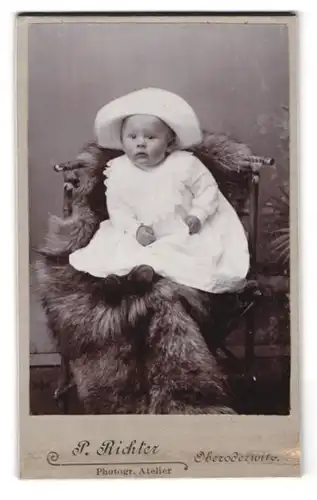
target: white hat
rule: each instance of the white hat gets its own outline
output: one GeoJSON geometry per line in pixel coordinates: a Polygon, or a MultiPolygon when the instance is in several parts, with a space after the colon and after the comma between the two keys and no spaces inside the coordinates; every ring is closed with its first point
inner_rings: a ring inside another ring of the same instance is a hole
{"type": "Polygon", "coordinates": [[[156,116],[166,123],[176,134],[176,143],[179,148],[188,148],[201,142],[202,138],[202,133],[198,119],[194,111],[187,102],[177,95],[161,89],[151,88],[146,88],[128,94],[112,101],[100,109],[97,114],[95,121],[95,131],[98,144],[102,147],[122,150],[121,135],[121,128],[123,119],[129,116],[137,114],[143,114],[156,116]]]}

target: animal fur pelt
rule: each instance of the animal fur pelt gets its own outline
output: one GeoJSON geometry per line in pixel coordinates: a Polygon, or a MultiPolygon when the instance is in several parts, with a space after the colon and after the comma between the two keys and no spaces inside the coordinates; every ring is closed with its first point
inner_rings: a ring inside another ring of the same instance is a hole
{"type": "MultiPolygon", "coordinates": [[[[103,178],[103,171],[108,160],[119,154],[100,148],[92,142],[82,150],[75,161],[63,165],[65,193],[65,220],[55,216],[50,219],[47,237],[35,267],[41,300],[47,316],[48,325],[57,342],[60,353],[70,364],[79,397],[88,413],[151,413],[160,414],[183,413],[232,413],[227,393],[226,378],[220,371],[215,358],[208,349],[202,335],[202,325],[206,324],[208,310],[205,294],[156,276],[152,284],[139,283],[132,272],[121,278],[120,286],[113,286],[106,281],[75,270],[68,264],[68,254],[88,244],[101,222],[107,216],[103,178]]],[[[207,135],[204,143],[196,153],[211,170],[222,187],[224,194],[233,202],[234,196],[230,196],[230,183],[223,174],[224,167],[235,176],[243,163],[241,159],[251,152],[246,147],[221,136],[207,135]]],[[[246,168],[245,175],[239,176],[239,181],[247,187],[250,172],[246,168]]],[[[239,208],[241,204],[241,186],[239,186],[239,208]]]]}
{"type": "Polygon", "coordinates": [[[36,267],[42,301],[48,320],[48,325],[57,341],[59,350],[69,361],[76,385],[78,394],[88,413],[157,413],[161,414],[180,413],[230,413],[226,391],[226,379],[221,373],[214,358],[209,351],[200,332],[198,325],[184,307],[195,309],[196,315],[203,321],[206,312],[201,298],[197,292],[178,285],[169,280],[157,278],[147,290],[133,280],[131,274],[123,278],[117,293],[101,279],[97,279],[74,270],[68,265],[60,265],[38,260],[36,267]]]}

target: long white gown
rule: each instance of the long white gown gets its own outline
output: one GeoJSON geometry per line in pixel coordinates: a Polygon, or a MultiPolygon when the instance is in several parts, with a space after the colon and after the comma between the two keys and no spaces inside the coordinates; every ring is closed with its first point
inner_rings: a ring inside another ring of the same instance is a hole
{"type": "Polygon", "coordinates": [[[144,170],[133,165],[126,155],[110,161],[105,171],[107,191],[107,204],[110,220],[102,222],[95,235],[87,246],[72,253],[69,259],[70,264],[79,271],[83,271],[97,277],[105,277],[110,274],[124,275],[137,265],[146,264],[152,266],[158,274],[191,287],[213,293],[221,293],[238,289],[246,276],[249,266],[249,255],[247,239],[242,225],[234,209],[220,191],[214,178],[205,166],[193,154],[183,151],[174,151],[159,166],[144,170]],[[136,231],[141,223],[153,227],[157,240],[145,248],[136,241],[136,231]],[[199,233],[191,235],[183,219],[189,214],[197,216],[203,224],[199,233]]]}

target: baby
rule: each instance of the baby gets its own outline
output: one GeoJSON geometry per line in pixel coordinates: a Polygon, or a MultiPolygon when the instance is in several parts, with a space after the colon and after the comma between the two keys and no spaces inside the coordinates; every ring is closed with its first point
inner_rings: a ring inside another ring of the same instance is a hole
{"type": "Polygon", "coordinates": [[[108,212],[110,220],[104,221],[88,245],[70,255],[70,264],[77,269],[103,278],[113,274],[121,276],[140,266],[149,266],[158,274],[188,286],[213,293],[222,293],[239,288],[247,273],[249,266],[248,245],[242,225],[233,208],[219,190],[215,180],[206,167],[191,153],[185,150],[200,142],[202,138],[199,122],[192,108],[181,97],[159,89],[143,89],[113,101],[99,111],[95,124],[98,143],[103,147],[119,149],[125,154],[110,161],[104,171],[108,212]]]}
{"type": "MultiPolygon", "coordinates": [[[[148,115],[135,115],[124,120],[122,128],[122,142],[123,150],[134,165],[144,170],[151,168],[156,167],[163,162],[168,154],[173,150],[175,137],[174,132],[163,122],[159,118],[148,115]]],[[[152,243],[156,240],[156,236],[151,226],[140,225],[136,234],[136,239],[141,245],[146,246],[152,243]]],[[[198,233],[201,227],[201,223],[198,217],[191,215],[187,215],[184,219],[189,228],[189,234],[198,233]]]]}

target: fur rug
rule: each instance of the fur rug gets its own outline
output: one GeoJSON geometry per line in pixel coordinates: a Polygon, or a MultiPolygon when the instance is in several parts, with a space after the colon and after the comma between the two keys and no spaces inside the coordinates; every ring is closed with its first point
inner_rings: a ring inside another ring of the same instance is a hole
{"type": "Polygon", "coordinates": [[[88,413],[214,413],[229,412],[225,377],[220,372],[215,359],[209,351],[199,329],[198,321],[203,322],[206,310],[198,293],[164,279],[158,279],[147,289],[127,276],[123,278],[119,294],[99,280],[74,270],[68,265],[53,264],[48,261],[37,261],[37,271],[43,306],[46,312],[49,326],[58,344],[59,350],[70,363],[79,396],[88,413]],[[188,312],[188,308],[195,312],[197,323],[188,312]]]}
{"type": "MultiPolygon", "coordinates": [[[[95,414],[140,413],[161,414],[232,413],[225,375],[220,370],[215,358],[208,349],[202,333],[208,322],[210,300],[202,293],[157,276],[152,284],[138,282],[132,272],[121,279],[121,286],[114,287],[103,280],[75,270],[68,263],[68,254],[88,244],[103,219],[107,218],[102,172],[108,160],[117,154],[90,143],[83,149],[75,160],[59,167],[64,173],[65,199],[65,218],[51,217],[45,243],[35,267],[40,297],[47,317],[48,325],[57,343],[60,353],[69,363],[80,399],[84,405],[86,412],[95,414]]],[[[232,180],[244,163],[240,160],[251,152],[246,147],[221,136],[209,135],[200,150],[195,152],[211,169],[223,191],[234,205],[236,199],[229,189],[235,184],[232,180]]],[[[250,172],[246,169],[240,176],[236,209],[240,209],[245,201],[250,172]]]]}

